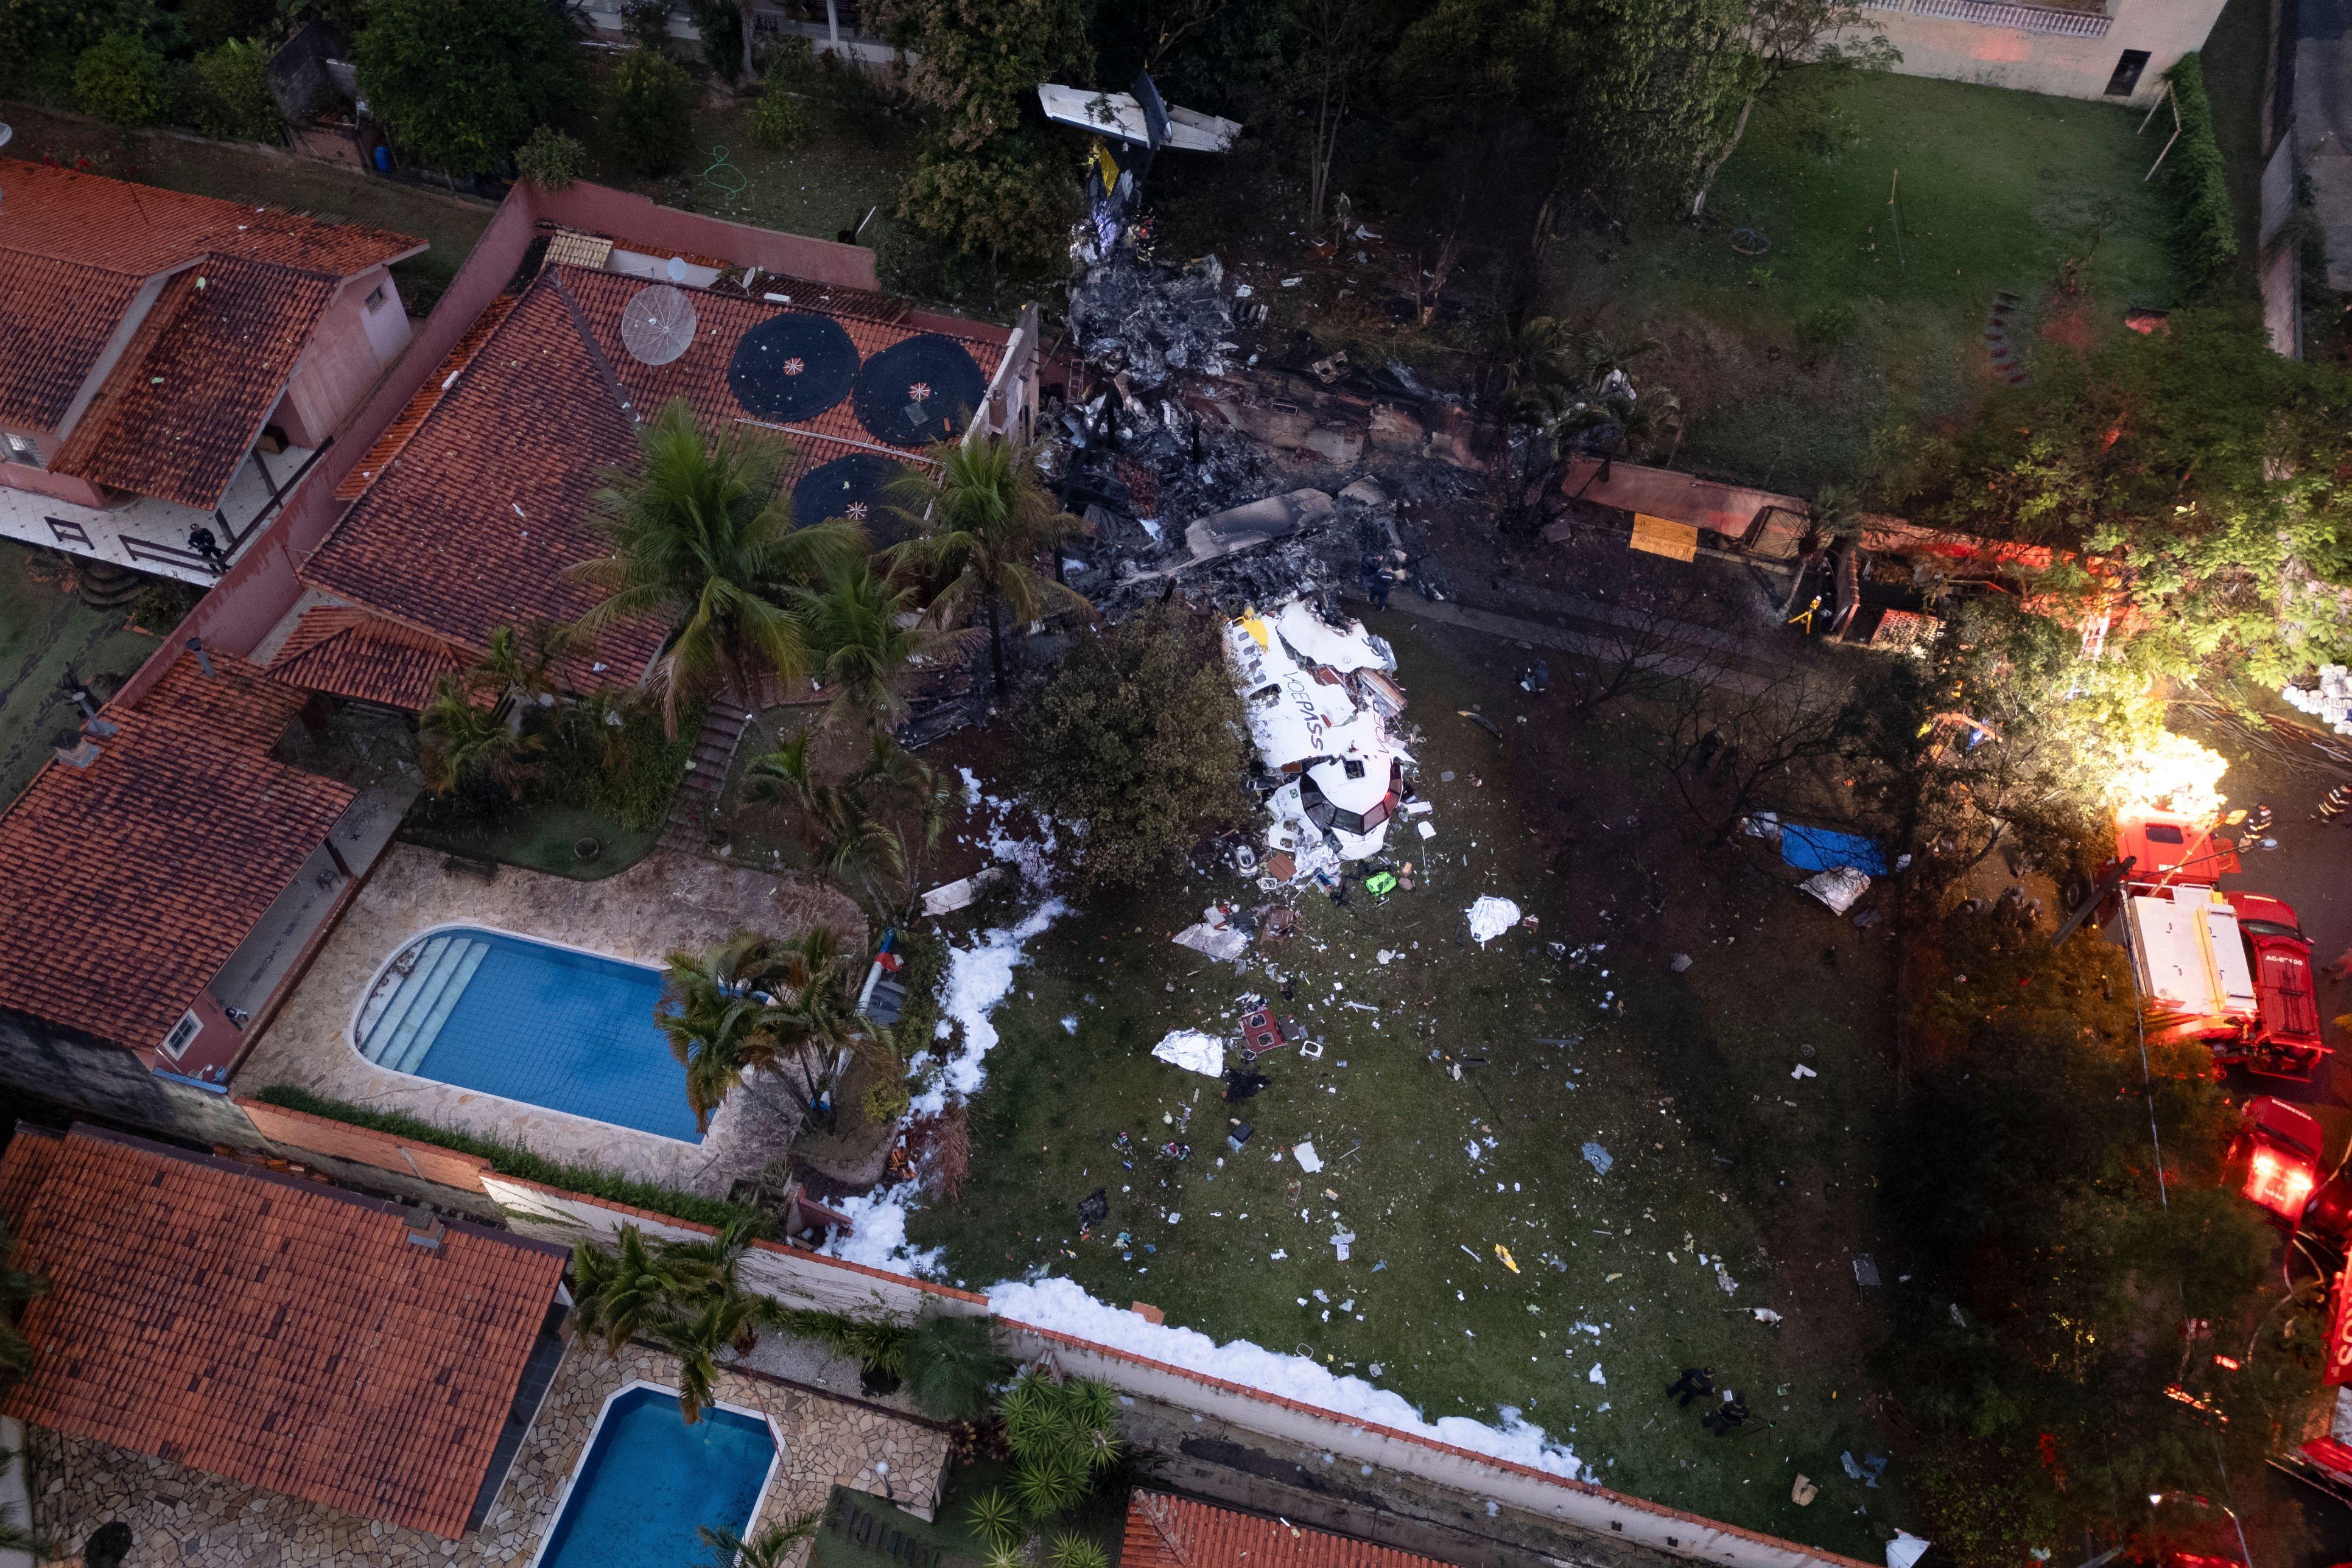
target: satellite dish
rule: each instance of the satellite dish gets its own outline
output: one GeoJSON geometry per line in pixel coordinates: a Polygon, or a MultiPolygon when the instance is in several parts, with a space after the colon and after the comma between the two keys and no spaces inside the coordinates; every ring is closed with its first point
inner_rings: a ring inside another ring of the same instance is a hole
{"type": "Polygon", "coordinates": [[[687,277],[687,266],[682,257],[674,256],[667,261],[665,267],[666,275],[672,283],[683,283],[687,277]]]}
{"type": "Polygon", "coordinates": [[[698,316],[688,298],[676,287],[659,284],[642,288],[625,306],[621,332],[623,342],[632,356],[644,364],[658,366],[677,360],[692,345],[698,327],[698,316]]]}

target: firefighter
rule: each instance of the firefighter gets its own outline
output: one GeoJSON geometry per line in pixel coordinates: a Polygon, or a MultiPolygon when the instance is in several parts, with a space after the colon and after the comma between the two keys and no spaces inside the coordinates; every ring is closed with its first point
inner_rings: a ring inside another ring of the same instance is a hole
{"type": "Polygon", "coordinates": [[[1711,1368],[1686,1367],[1682,1369],[1680,1378],[1665,1391],[1668,1397],[1679,1396],[1680,1406],[1687,1407],[1694,1398],[1714,1392],[1711,1368]]]}
{"type": "Polygon", "coordinates": [[[2347,810],[2352,808],[2352,784],[2338,784],[2330,790],[2321,802],[2313,819],[2323,823],[2333,823],[2347,810]]]}
{"type": "Polygon", "coordinates": [[[2272,829],[2274,820],[2271,808],[2265,803],[2260,803],[2243,819],[2236,842],[2236,848],[2240,853],[2249,852],[2272,829]]]}

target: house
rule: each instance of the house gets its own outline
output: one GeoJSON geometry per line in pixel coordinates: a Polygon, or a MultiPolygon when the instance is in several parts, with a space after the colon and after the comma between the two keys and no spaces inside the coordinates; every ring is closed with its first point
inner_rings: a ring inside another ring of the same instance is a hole
{"type": "Polygon", "coordinates": [[[1121,1568],[1445,1568],[1441,1560],[1331,1532],[1175,1495],[1138,1488],[1130,1492],[1120,1559],[1121,1568]]]}
{"type": "Polygon", "coordinates": [[[244,551],[409,340],[410,326],[389,267],[426,248],[413,236],[159,189],[27,161],[0,160],[0,536],[207,586],[244,551]]]}
{"type": "Polygon", "coordinates": [[[25,1307],[18,1324],[33,1353],[32,1369],[0,1398],[0,1411],[69,1440],[139,1453],[257,1489],[453,1541],[479,1523],[500,1486],[562,1351],[560,1289],[568,1249],[231,1161],[78,1124],[66,1134],[21,1124],[0,1158],[0,1206],[20,1250],[14,1263],[46,1277],[49,1289],[25,1307]]]}
{"type": "MultiPolygon", "coordinates": [[[[996,393],[1008,361],[1003,333],[913,319],[906,304],[868,290],[827,285],[708,256],[547,225],[536,274],[493,301],[338,489],[352,506],[297,571],[305,591],[252,653],[272,677],[323,695],[414,711],[425,706],[439,675],[478,659],[499,627],[577,621],[600,597],[575,571],[605,549],[587,521],[611,471],[636,459],[636,426],[682,398],[706,431],[773,434],[792,450],[782,477],[803,522],[847,516],[886,544],[898,534],[880,492],[898,474],[929,466],[925,444],[963,434],[996,393]],[[674,344],[647,346],[660,310],[680,333],[674,344]]],[[[666,627],[636,622],[610,629],[566,679],[577,689],[635,685],[660,648],[666,627]]]]}
{"type": "Polygon", "coordinates": [[[2184,54],[2201,48],[2222,8],[2221,0],[2076,0],[2063,4],[2025,4],[2004,0],[1864,0],[1863,20],[1853,31],[1858,37],[1884,36],[1902,55],[1897,72],[2066,97],[2117,102],[2139,109],[2154,105],[2162,92],[2162,77],[2184,54]]]}

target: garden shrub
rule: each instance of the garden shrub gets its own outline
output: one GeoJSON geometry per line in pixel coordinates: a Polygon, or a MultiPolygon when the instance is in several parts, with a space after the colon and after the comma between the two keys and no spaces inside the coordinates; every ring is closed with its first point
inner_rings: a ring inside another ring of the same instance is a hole
{"type": "Polygon", "coordinates": [[[751,1207],[626,1179],[595,1169],[562,1165],[515,1145],[438,1126],[403,1113],[375,1110],[315,1094],[292,1085],[274,1085],[261,1090],[253,1097],[266,1103],[481,1157],[498,1173],[700,1224],[720,1227],[738,1220],[750,1220],[757,1235],[766,1232],[766,1216],[751,1207]]]}
{"type": "Polygon", "coordinates": [[[2191,295],[2204,292],[2225,272],[2237,253],[2238,240],[2226,177],[2226,164],[2214,135],[2211,106],[2205,87],[2200,54],[2191,51],[2166,73],[2180,119],[2180,131],[2167,165],[2166,186],[2172,212],[2169,239],[2184,289],[2191,295]]]}
{"type": "Polygon", "coordinates": [[[184,93],[184,108],[189,121],[209,137],[273,142],[279,138],[283,119],[268,81],[269,48],[257,39],[227,41],[197,56],[189,68],[184,93]]]}
{"type": "Polygon", "coordinates": [[[624,155],[638,173],[658,177],[677,172],[684,164],[692,144],[692,79],[683,67],[653,50],[639,48],[624,57],[615,71],[611,89],[612,126],[624,155]]]}
{"type": "Polygon", "coordinates": [[[541,124],[516,152],[516,162],[522,177],[550,191],[560,191],[573,185],[583,169],[586,150],[579,140],[551,127],[541,124]]]}
{"type": "Polygon", "coordinates": [[[648,831],[664,821],[700,729],[703,709],[699,704],[680,715],[677,739],[666,735],[656,709],[647,702],[621,705],[585,701],[565,706],[547,733],[547,752],[537,794],[541,802],[604,812],[632,831],[648,831]],[[608,723],[608,714],[621,718],[618,726],[608,723]]]}
{"type": "Polygon", "coordinates": [[[754,138],[761,146],[776,150],[786,150],[799,146],[807,138],[809,128],[808,113],[801,93],[787,72],[772,71],[763,89],[753,114],[754,138]]]}
{"type": "Polygon", "coordinates": [[[82,52],[74,68],[73,84],[76,102],[85,112],[124,129],[156,123],[167,116],[172,101],[163,59],[152,47],[132,35],[114,32],[82,52]]]}

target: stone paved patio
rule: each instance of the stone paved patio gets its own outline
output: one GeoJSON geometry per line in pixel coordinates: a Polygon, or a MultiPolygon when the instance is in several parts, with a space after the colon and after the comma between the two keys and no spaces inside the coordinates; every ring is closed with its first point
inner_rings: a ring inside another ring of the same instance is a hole
{"type": "MultiPolygon", "coordinates": [[[[633,1380],[675,1385],[675,1359],[646,1347],[632,1345],[614,1362],[593,1345],[573,1344],[482,1528],[454,1542],[230,1481],[158,1458],[37,1428],[28,1433],[37,1529],[59,1552],[77,1552],[92,1531],[113,1519],[131,1524],[135,1542],[125,1568],[508,1568],[530,1563],[607,1396],[633,1380]]],[[[866,1405],[740,1373],[722,1372],[715,1390],[720,1402],[769,1414],[785,1449],[754,1530],[821,1509],[835,1483],[886,1497],[929,1519],[936,1506],[947,1463],[948,1436],[938,1428],[866,1405]]]]}
{"type": "Polygon", "coordinates": [[[502,864],[491,881],[446,869],[444,854],[404,842],[392,845],[294,993],[250,1051],[232,1085],[245,1095],[278,1083],[527,1146],[553,1160],[599,1167],[660,1185],[724,1197],[734,1183],[788,1153],[800,1113],[777,1085],[758,1083],[729,1099],[699,1146],[388,1071],[366,1061],[352,1043],[352,1022],[361,997],[383,963],[418,933],[441,924],[464,923],[533,936],[656,967],[671,948],[705,946],[745,926],[788,937],[819,922],[833,926],[853,951],[864,943],[864,918],[845,896],[820,885],[661,851],[609,879],[583,883],[502,864]]]}

